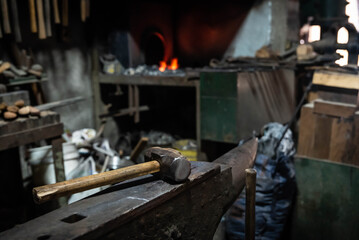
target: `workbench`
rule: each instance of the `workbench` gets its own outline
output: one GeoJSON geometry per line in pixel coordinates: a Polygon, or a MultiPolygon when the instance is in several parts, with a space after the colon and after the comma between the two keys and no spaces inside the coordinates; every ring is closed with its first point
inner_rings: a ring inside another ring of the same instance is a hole
{"type": "Polygon", "coordinates": [[[2,212],[1,210],[13,209],[16,213],[8,212],[0,214],[0,230],[5,227],[4,224],[13,224],[18,223],[19,219],[15,215],[25,215],[19,210],[26,205],[24,198],[26,198],[23,193],[23,188],[19,151],[18,147],[42,140],[47,140],[51,141],[55,169],[56,181],[64,181],[65,180],[62,146],[63,141],[61,137],[63,130],[63,125],[60,121],[60,117],[57,113],[49,111],[44,111],[40,113],[40,117],[18,118],[13,121],[8,121],[0,120],[0,162],[1,166],[0,171],[1,193],[0,202],[1,206],[0,213],[2,212]],[[7,215],[7,214],[11,215],[10,220],[7,215]]]}

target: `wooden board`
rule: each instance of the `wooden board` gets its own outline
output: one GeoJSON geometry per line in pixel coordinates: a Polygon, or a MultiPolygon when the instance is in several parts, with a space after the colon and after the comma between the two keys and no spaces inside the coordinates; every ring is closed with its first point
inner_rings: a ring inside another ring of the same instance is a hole
{"type": "Polygon", "coordinates": [[[45,139],[48,139],[58,137],[63,133],[63,125],[60,121],[60,117],[57,113],[49,111],[44,111],[40,113],[40,117],[21,118],[17,118],[16,120],[8,122],[9,121],[0,120],[0,151],[3,150],[16,147],[38,141],[45,139]]]}
{"type": "Polygon", "coordinates": [[[315,71],[313,77],[313,84],[326,86],[350,89],[359,89],[359,75],[341,73],[326,71],[315,71]]]}
{"type": "Polygon", "coordinates": [[[329,150],[329,160],[336,162],[346,163],[351,164],[352,155],[350,147],[354,139],[353,129],[354,125],[353,123],[353,119],[334,119],[332,123],[330,143],[329,150]]]}
{"type": "Polygon", "coordinates": [[[321,100],[319,99],[314,101],[314,107],[313,112],[319,114],[323,114],[331,116],[348,118],[353,116],[356,110],[356,105],[354,104],[349,104],[337,102],[327,101],[321,100]]]}
{"type": "Polygon", "coordinates": [[[359,111],[347,118],[341,117],[334,117],[329,115],[314,113],[315,103],[313,104],[307,104],[302,107],[299,125],[298,150],[298,155],[329,160],[335,162],[350,164],[359,166],[359,148],[357,147],[359,144],[359,111]]]}
{"type": "MultiPolygon", "coordinates": [[[[218,192],[220,187],[221,188],[230,195],[231,177],[231,168],[225,166],[211,163],[199,162],[192,162],[192,172],[188,181],[182,184],[169,184],[152,176],[148,176],[135,179],[116,185],[95,196],[91,197],[54,211],[4,232],[0,233],[0,239],[23,239],[25,235],[27,239],[104,239],[106,235],[108,239],[128,239],[129,233],[125,236],[123,234],[131,227],[136,229],[136,226],[129,225],[123,228],[121,226],[134,220],[146,216],[147,212],[152,211],[148,221],[160,222],[165,223],[161,228],[165,231],[172,226],[169,223],[178,223],[176,216],[170,214],[174,211],[179,211],[183,218],[188,220],[193,212],[206,214],[207,211],[201,211],[201,206],[204,207],[201,203],[210,202],[216,203],[215,199],[215,195],[201,195],[202,198],[192,198],[192,193],[195,197],[197,191],[201,192],[203,188],[207,188],[207,192],[214,189],[218,192]],[[179,204],[173,205],[171,201],[176,198],[180,198],[179,203],[184,205],[192,211],[181,208],[179,204]],[[156,209],[165,206],[165,210],[156,212],[156,209]],[[123,232],[121,236],[113,233],[117,231],[123,232]],[[221,177],[215,181],[215,177],[220,175],[221,177]],[[192,206],[197,206],[192,210],[192,206]]],[[[147,221],[142,222],[134,221],[137,226],[144,226],[138,232],[131,232],[141,239],[146,239],[146,233],[152,229],[147,223],[147,221]]],[[[207,209],[210,215],[222,211],[223,205],[220,209],[207,209]]],[[[177,229],[181,230],[183,239],[188,239],[186,234],[186,229],[177,229]]],[[[207,235],[216,228],[208,229],[201,234],[207,235]]],[[[209,219],[197,218],[205,222],[209,219]]],[[[218,219],[214,224],[218,224],[221,214],[218,219]]],[[[223,197],[227,195],[222,193],[223,197]]],[[[193,227],[197,227],[194,223],[193,227]]]]}
{"type": "Polygon", "coordinates": [[[60,122],[60,116],[58,113],[50,111],[43,111],[40,113],[40,117],[20,117],[13,121],[6,121],[2,119],[0,119],[0,136],[26,130],[33,128],[36,128],[41,127],[47,125],[55,124],[60,122]]]}
{"type": "Polygon", "coordinates": [[[357,100],[357,94],[349,94],[337,92],[319,91],[310,91],[308,95],[308,102],[311,102],[317,99],[322,99],[322,100],[338,102],[352,104],[356,104],[357,100]]]}
{"type": "Polygon", "coordinates": [[[299,128],[298,145],[297,150],[298,154],[305,156],[310,156],[312,151],[314,138],[314,132],[315,126],[314,122],[313,113],[314,104],[312,103],[308,103],[302,107],[301,112],[299,123],[299,128]]]}
{"type": "Polygon", "coordinates": [[[327,159],[328,159],[329,155],[329,151],[331,135],[331,131],[333,118],[325,116],[326,115],[314,115],[314,133],[313,146],[311,156],[316,158],[327,159]]]}

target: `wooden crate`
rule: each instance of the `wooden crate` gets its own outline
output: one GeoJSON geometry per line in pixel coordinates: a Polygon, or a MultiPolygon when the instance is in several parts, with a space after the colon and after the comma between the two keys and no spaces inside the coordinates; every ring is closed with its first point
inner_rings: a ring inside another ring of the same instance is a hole
{"type": "Polygon", "coordinates": [[[302,107],[301,116],[299,123],[298,154],[304,156],[316,158],[325,159],[336,162],[351,164],[359,166],[359,151],[357,147],[359,143],[359,112],[356,111],[356,105],[352,104],[345,104],[337,102],[333,102],[320,100],[317,100],[312,103],[307,104],[302,107]]]}

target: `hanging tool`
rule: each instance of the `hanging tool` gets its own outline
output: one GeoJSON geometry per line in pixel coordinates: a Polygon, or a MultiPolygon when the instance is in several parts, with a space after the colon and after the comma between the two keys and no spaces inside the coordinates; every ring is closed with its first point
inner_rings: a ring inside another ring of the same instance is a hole
{"type": "Polygon", "coordinates": [[[120,182],[137,177],[153,173],[160,173],[161,176],[176,182],[182,182],[186,180],[190,174],[191,170],[191,164],[180,152],[173,149],[154,147],[147,151],[145,157],[147,162],[111,171],[78,178],[43,186],[37,187],[33,189],[33,194],[35,202],[40,203],[60,197],[98,187],[120,182]]]}
{"type": "Polygon", "coordinates": [[[1,25],[1,20],[0,22],[0,38],[4,37],[3,36],[1,25]]]}
{"type": "Polygon", "coordinates": [[[82,22],[85,22],[86,20],[86,16],[87,12],[86,9],[87,1],[85,0],[81,0],[81,18],[82,22]]]}
{"type": "Polygon", "coordinates": [[[62,25],[65,27],[69,26],[68,25],[68,9],[69,11],[68,6],[68,0],[63,0],[62,3],[63,3],[62,6],[62,25]]]}
{"type": "Polygon", "coordinates": [[[18,13],[17,0],[11,0],[11,4],[12,16],[14,30],[15,40],[17,42],[21,42],[22,40],[21,32],[20,29],[18,13]]]}
{"type": "Polygon", "coordinates": [[[34,33],[38,32],[37,31],[36,13],[35,10],[35,0],[29,0],[29,6],[30,22],[31,32],[34,33]]]}
{"type": "Polygon", "coordinates": [[[89,18],[90,14],[90,0],[86,0],[86,18],[89,18]]]}
{"type": "Polygon", "coordinates": [[[46,39],[46,34],[44,18],[43,7],[43,0],[36,0],[37,6],[37,12],[39,28],[39,39],[46,39]]]}
{"type": "Polygon", "coordinates": [[[7,0],[1,0],[2,15],[3,17],[4,30],[5,34],[9,34],[11,33],[11,29],[10,25],[8,9],[7,0]]]}
{"type": "Polygon", "coordinates": [[[51,37],[52,36],[51,23],[51,13],[50,4],[50,0],[44,0],[45,2],[44,1],[45,7],[45,17],[46,29],[46,33],[47,37],[51,37]]]}
{"type": "Polygon", "coordinates": [[[53,0],[53,4],[54,20],[55,24],[59,24],[61,23],[60,18],[59,10],[58,5],[58,0],[53,0]]]}

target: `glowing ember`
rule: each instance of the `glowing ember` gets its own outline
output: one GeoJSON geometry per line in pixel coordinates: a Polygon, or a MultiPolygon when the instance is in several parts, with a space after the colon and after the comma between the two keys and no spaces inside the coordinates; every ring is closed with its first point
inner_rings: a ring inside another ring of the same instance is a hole
{"type": "Polygon", "coordinates": [[[166,69],[167,65],[165,61],[160,61],[159,66],[160,64],[159,69],[159,71],[164,72],[166,69]]]}
{"type": "Polygon", "coordinates": [[[179,66],[178,64],[178,60],[177,58],[173,58],[171,61],[171,64],[167,66],[166,62],[164,61],[160,61],[159,66],[159,71],[164,72],[166,69],[171,70],[177,70],[179,66]]]}
{"type": "Polygon", "coordinates": [[[171,62],[171,64],[168,68],[168,69],[173,70],[177,70],[178,68],[178,59],[177,58],[173,58],[171,62]]]}

